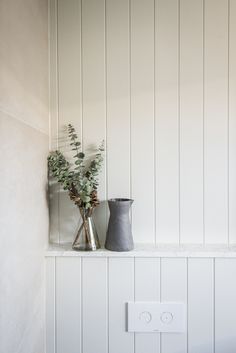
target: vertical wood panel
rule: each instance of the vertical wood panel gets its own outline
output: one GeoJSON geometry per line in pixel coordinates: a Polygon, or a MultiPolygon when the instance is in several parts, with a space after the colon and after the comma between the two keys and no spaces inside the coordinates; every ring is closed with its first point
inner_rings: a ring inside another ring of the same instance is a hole
{"type": "MultiPolygon", "coordinates": [[[[82,0],[82,49],[83,77],[82,81],[83,87],[83,140],[86,150],[89,154],[93,154],[95,149],[106,136],[106,91],[105,46],[105,0],[82,0]]],[[[106,196],[106,166],[104,162],[102,173],[100,174],[99,198],[102,202],[95,212],[95,221],[99,237],[103,241],[105,237],[106,225],[106,206],[105,202],[106,196]]]]}
{"type": "Polygon", "coordinates": [[[131,153],[132,157],[131,168],[132,197],[135,201],[133,207],[132,217],[134,237],[136,242],[146,242],[151,243],[155,242],[155,198],[154,175],[154,0],[131,0],[131,153]]]}
{"type": "MultiPolygon", "coordinates": [[[[136,241],[155,242],[155,223],[157,228],[157,243],[178,243],[181,230],[181,242],[201,243],[204,237],[206,243],[225,243],[229,240],[235,243],[234,194],[235,164],[234,160],[235,134],[235,71],[234,67],[235,47],[235,3],[229,0],[231,10],[228,15],[228,0],[147,0],[107,0],[106,5],[104,0],[57,0],[50,0],[50,82],[51,148],[57,147],[58,130],[66,123],[71,122],[76,126],[89,152],[107,135],[108,159],[108,180],[106,181],[106,165],[102,171],[99,195],[103,202],[106,198],[106,183],[109,197],[120,196],[129,197],[131,193],[135,200],[133,207],[133,228],[136,241]],[[204,220],[202,211],[203,198],[202,188],[204,188],[204,220]],[[204,112],[204,125],[202,130],[202,108],[204,112]],[[203,235],[202,226],[203,220],[205,222],[203,235]],[[202,65],[204,60],[204,73],[202,65]]],[[[52,183],[50,197],[51,241],[71,241],[78,224],[78,213],[65,192],[60,191],[60,203],[58,185],[52,183]]],[[[105,239],[107,206],[103,203],[96,211],[96,222],[100,238],[105,239]]],[[[60,148],[66,150],[65,141],[60,140],[60,148]]]]}
{"type": "Polygon", "coordinates": [[[56,353],[81,353],[81,281],[80,275],[81,267],[81,259],[77,257],[57,257],[56,260],[56,329],[56,353]]]}
{"type": "Polygon", "coordinates": [[[180,3],[180,240],[184,243],[203,243],[203,0],[181,0],[180,3]]]}
{"type": "MultiPolygon", "coordinates": [[[[156,258],[135,258],[135,301],[160,301],[160,259],[156,258]]],[[[150,334],[142,333],[135,333],[135,353],[160,353],[160,334],[156,333],[148,333],[150,334]]]]}
{"type": "MultiPolygon", "coordinates": [[[[81,29],[80,25],[81,19],[81,5],[80,0],[58,0],[58,73],[59,125],[59,146],[65,155],[72,159],[69,142],[66,137],[67,133],[64,128],[68,123],[72,123],[76,129],[80,138],[81,138],[82,117],[81,116],[81,59],[81,29]]],[[[60,192],[59,209],[59,220],[60,242],[72,241],[78,226],[79,212],[68,197],[68,192],[61,188],[60,192]]]]}
{"type": "Polygon", "coordinates": [[[130,72],[129,37],[129,0],[106,0],[107,27],[107,94],[107,149],[108,191],[108,198],[117,197],[130,197],[130,72]]]}
{"type": "MultiPolygon", "coordinates": [[[[57,0],[49,0],[49,34],[50,38],[49,57],[49,63],[50,67],[49,74],[50,89],[49,87],[50,103],[50,139],[49,144],[50,150],[58,149],[58,139],[57,141],[58,133],[58,79],[57,75],[58,71],[57,52],[57,0]]],[[[50,225],[50,241],[52,242],[59,243],[60,239],[59,234],[59,186],[54,178],[49,178],[49,203],[50,225]]]]}
{"type": "Polygon", "coordinates": [[[82,277],[82,295],[83,301],[82,305],[83,315],[83,353],[94,353],[94,351],[106,353],[107,351],[108,340],[107,335],[107,263],[106,258],[84,258],[82,268],[83,268],[82,277]]]}
{"type": "Polygon", "coordinates": [[[235,352],[236,348],[235,330],[236,324],[236,311],[235,307],[236,287],[235,281],[236,273],[236,259],[215,259],[215,270],[212,259],[189,259],[187,265],[187,259],[168,258],[160,260],[156,258],[112,258],[108,260],[104,258],[83,258],[82,284],[80,275],[81,271],[81,259],[76,257],[58,257],[55,264],[55,258],[47,258],[46,263],[47,276],[46,309],[46,325],[47,329],[46,344],[47,353],[82,352],[81,345],[83,340],[83,353],[94,352],[95,346],[97,351],[115,353],[126,352],[133,353],[135,348],[136,353],[147,352],[159,352],[161,347],[161,353],[186,353],[188,344],[188,353],[210,353],[235,352]],[[186,333],[180,334],[161,334],[161,342],[158,334],[136,334],[128,333],[126,326],[126,303],[133,300],[142,301],[160,301],[165,302],[171,301],[188,303],[188,341],[186,333]],[[107,273],[107,264],[109,260],[109,273],[107,273]],[[81,327],[81,318],[83,318],[83,327],[81,327]],[[80,334],[82,329],[83,335],[82,341],[80,334]],[[161,284],[160,281],[160,268],[161,270],[161,284]]]}
{"type": "MultiPolygon", "coordinates": [[[[163,258],[161,261],[161,302],[170,301],[187,303],[187,259],[181,259],[171,258],[167,259],[163,258]]],[[[165,333],[161,334],[161,353],[187,353],[187,332],[184,333],[175,333],[171,334],[165,333]]]]}
{"type": "Polygon", "coordinates": [[[55,319],[55,259],[54,257],[50,257],[46,259],[46,353],[55,353],[55,319]]]}
{"type": "Polygon", "coordinates": [[[79,0],[58,0],[58,75],[59,97],[59,122],[61,127],[68,124],[70,121],[78,130],[78,135],[81,136],[81,1],[79,0]]]}
{"type": "Polygon", "coordinates": [[[215,353],[223,353],[221,352],[234,353],[236,350],[236,308],[235,304],[236,292],[236,259],[216,259],[215,262],[215,353]]]}
{"type": "Polygon", "coordinates": [[[213,259],[189,259],[188,262],[188,353],[214,353],[214,266],[213,259]]]}
{"type": "Polygon", "coordinates": [[[236,28],[236,2],[232,0],[230,2],[229,32],[229,239],[231,243],[236,243],[236,216],[235,218],[236,210],[236,182],[235,184],[236,176],[236,160],[235,156],[236,146],[236,88],[236,28]]]}
{"type": "Polygon", "coordinates": [[[120,352],[134,353],[134,333],[127,333],[126,302],[134,300],[134,259],[130,258],[109,258],[109,353],[122,353],[120,352]]]}
{"type": "Polygon", "coordinates": [[[228,122],[227,103],[228,81],[227,82],[228,71],[228,0],[206,0],[205,3],[205,140],[204,142],[205,150],[205,238],[207,243],[226,243],[228,240],[228,173],[227,169],[228,147],[228,122]]]}
{"type": "Polygon", "coordinates": [[[178,25],[178,0],[156,0],[156,51],[155,56],[156,70],[156,186],[156,198],[157,242],[162,243],[179,243],[179,159],[178,155],[179,143],[179,136],[178,132],[179,128],[178,119],[178,25]]]}

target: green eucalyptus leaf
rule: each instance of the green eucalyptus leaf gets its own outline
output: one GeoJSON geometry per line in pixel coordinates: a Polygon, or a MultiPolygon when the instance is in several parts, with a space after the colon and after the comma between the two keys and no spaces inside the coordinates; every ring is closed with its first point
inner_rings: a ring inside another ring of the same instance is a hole
{"type": "Polygon", "coordinates": [[[78,158],[83,159],[85,156],[86,155],[82,152],[81,152],[79,153],[78,154],[78,158]]]}

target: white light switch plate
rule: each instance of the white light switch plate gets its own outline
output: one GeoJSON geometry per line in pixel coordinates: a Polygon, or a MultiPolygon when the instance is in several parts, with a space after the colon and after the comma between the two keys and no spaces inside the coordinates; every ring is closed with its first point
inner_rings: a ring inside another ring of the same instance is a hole
{"type": "Polygon", "coordinates": [[[128,332],[169,332],[176,333],[185,331],[186,321],[186,311],[184,303],[173,303],[145,302],[128,302],[128,332]]]}

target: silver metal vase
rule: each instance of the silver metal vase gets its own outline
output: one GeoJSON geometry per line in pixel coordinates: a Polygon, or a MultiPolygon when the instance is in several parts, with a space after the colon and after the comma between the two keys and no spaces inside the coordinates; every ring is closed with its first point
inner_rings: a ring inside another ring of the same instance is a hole
{"type": "Polygon", "coordinates": [[[130,215],[130,208],[133,202],[132,199],[121,198],[109,199],[108,203],[110,211],[110,215],[107,233],[106,237],[105,248],[109,250],[116,251],[128,251],[133,250],[134,246],[131,228],[130,215]]]}
{"type": "Polygon", "coordinates": [[[90,210],[86,210],[80,209],[80,213],[82,218],[82,223],[79,229],[74,241],[72,245],[72,248],[77,251],[94,251],[100,248],[100,244],[97,232],[93,221],[92,214],[90,210]]]}

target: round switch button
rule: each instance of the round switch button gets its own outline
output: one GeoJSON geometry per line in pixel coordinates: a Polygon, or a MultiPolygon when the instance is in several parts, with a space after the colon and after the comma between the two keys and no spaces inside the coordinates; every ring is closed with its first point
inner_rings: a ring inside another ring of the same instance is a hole
{"type": "Polygon", "coordinates": [[[160,317],[160,318],[162,322],[162,323],[166,324],[170,324],[173,320],[173,316],[172,313],[168,312],[163,312],[160,317]]]}
{"type": "Polygon", "coordinates": [[[142,312],[141,312],[139,316],[139,319],[143,322],[148,323],[146,324],[150,323],[151,319],[152,321],[152,316],[150,312],[146,311],[142,312]]]}

